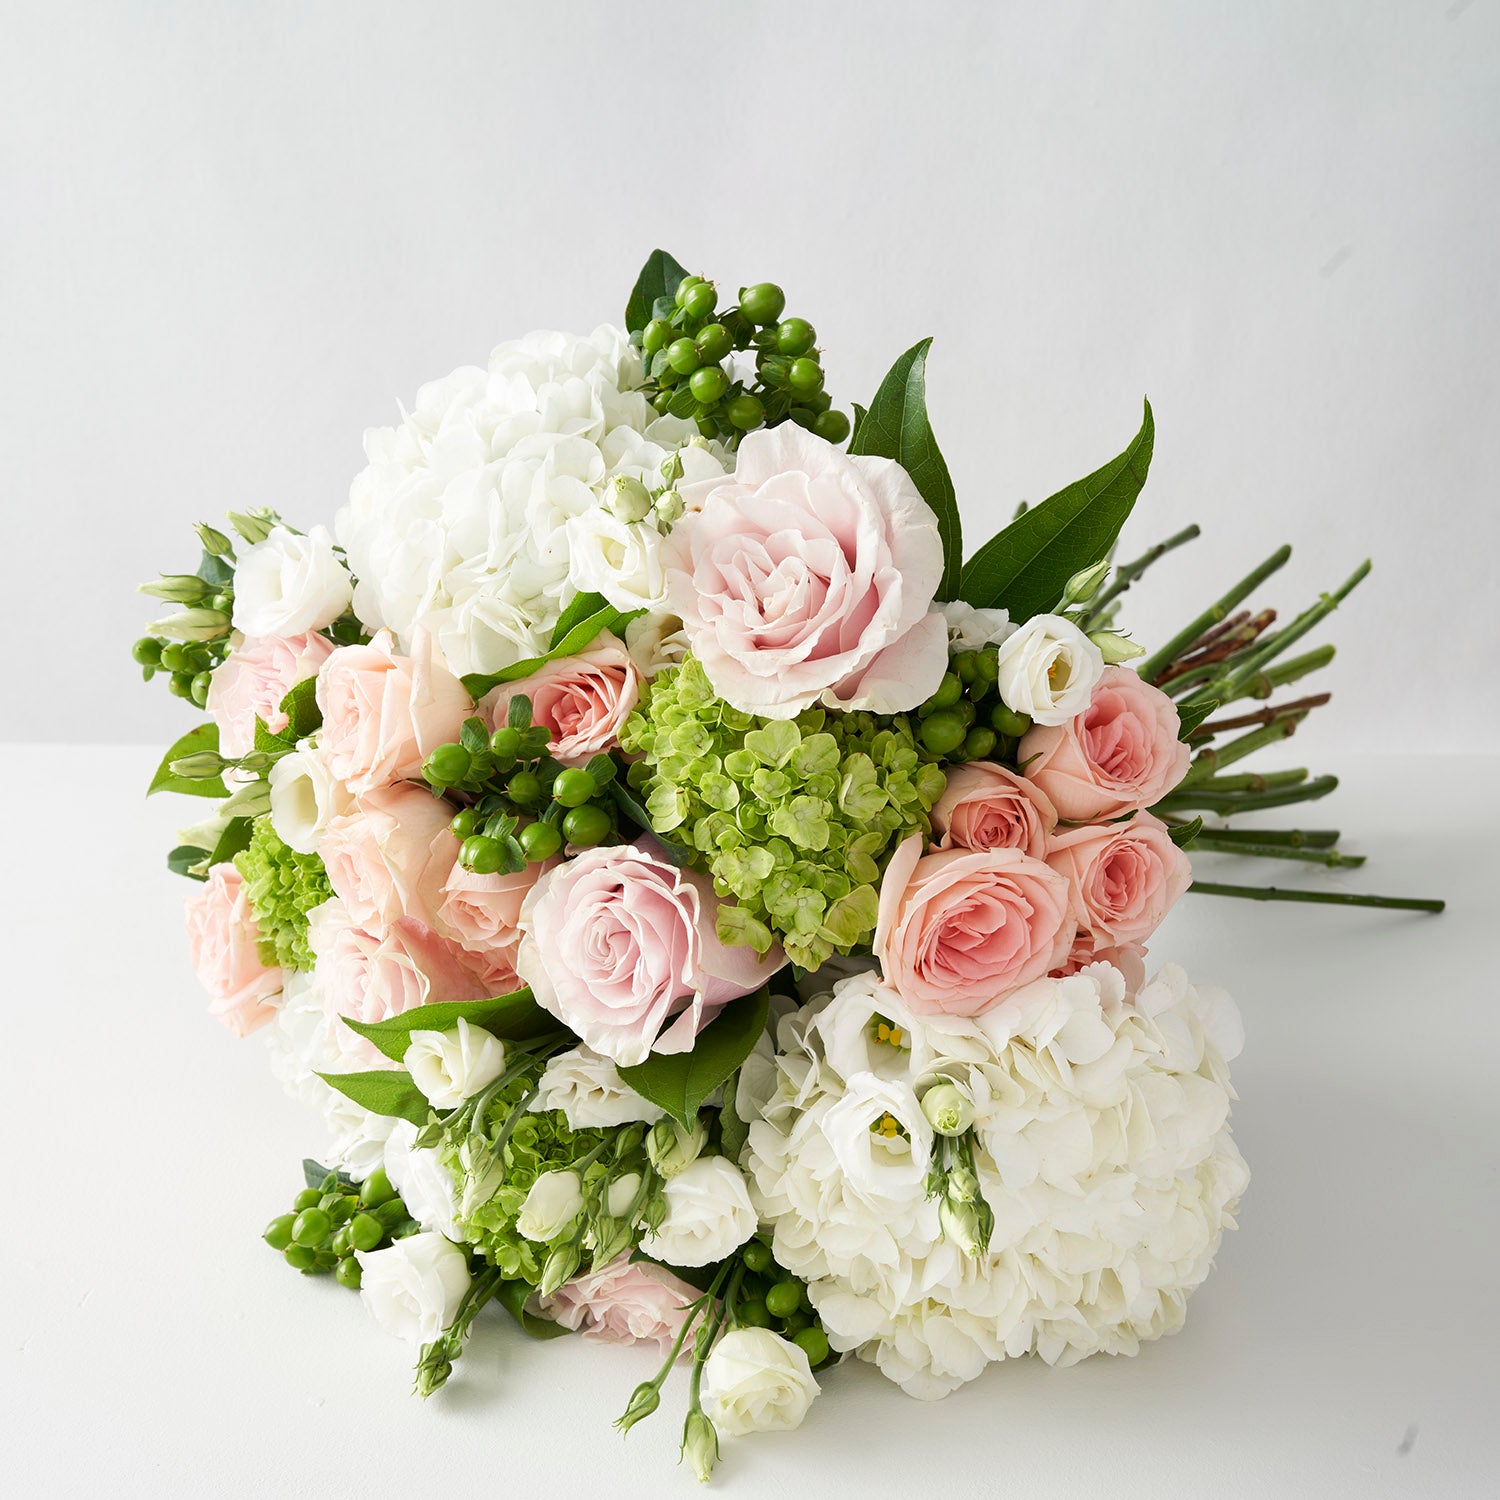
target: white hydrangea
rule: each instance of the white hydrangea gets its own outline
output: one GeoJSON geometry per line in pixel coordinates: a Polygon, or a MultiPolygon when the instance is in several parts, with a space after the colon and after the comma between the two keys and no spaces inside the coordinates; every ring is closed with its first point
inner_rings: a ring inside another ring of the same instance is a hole
{"type": "Polygon", "coordinates": [[[643,379],[640,360],[623,330],[603,326],[587,337],[544,331],[496,347],[486,368],[466,367],[423,387],[399,427],[370,429],[364,437],[368,465],[355,480],[335,527],[356,578],[355,612],[368,629],[389,628],[407,650],[418,626],[429,628],[454,673],[491,672],[545,650],[553,624],[580,586],[571,576],[567,523],[599,506],[609,479],[623,474],[659,486],[662,461],[698,435],[691,420],[659,416],[637,388],[643,379]]]}
{"type": "Polygon", "coordinates": [[[1018,992],[997,1010],[971,1020],[916,1017],[870,973],[841,979],[831,993],[779,1019],[773,1048],[763,1045],[743,1069],[737,1109],[751,1123],[743,1160],[761,1219],[772,1226],[777,1262],[803,1277],[834,1349],[858,1352],[914,1396],[935,1400],[977,1376],[988,1362],[1033,1353],[1056,1365],[1099,1353],[1126,1353],[1181,1326],[1188,1294],[1205,1278],[1249,1175],[1227,1127],[1232,1093],[1226,1065],[1243,1043],[1238,1014],[1227,994],[1191,986],[1180,968],[1169,967],[1134,997],[1115,968],[1100,963],[1066,979],[1044,979],[1018,992]],[[944,1235],[926,1177],[936,1144],[918,1099],[939,1078],[959,1084],[974,1102],[975,1168],[995,1221],[986,1256],[970,1257],[944,1235]]]}

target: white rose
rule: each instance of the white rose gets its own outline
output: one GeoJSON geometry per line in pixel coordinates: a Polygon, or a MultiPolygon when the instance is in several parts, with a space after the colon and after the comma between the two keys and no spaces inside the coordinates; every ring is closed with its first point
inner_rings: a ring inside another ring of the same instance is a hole
{"type": "Polygon", "coordinates": [[[660,1228],[643,1239],[641,1248],[651,1257],[679,1267],[702,1266],[722,1260],[753,1236],[758,1221],[741,1172],[723,1156],[713,1156],[698,1159],[664,1184],[666,1215],[660,1228]]]}
{"type": "Polygon", "coordinates": [[[470,1026],[466,1019],[460,1017],[455,1028],[444,1032],[417,1030],[411,1032],[404,1062],[416,1087],[436,1110],[455,1109],[466,1100],[478,1094],[504,1072],[506,1053],[503,1043],[482,1028],[470,1026]]]}
{"type": "Polygon", "coordinates": [[[322,751],[305,741],[297,750],[277,760],[269,770],[270,812],[273,830],[291,848],[301,854],[316,854],[318,842],[330,821],[351,811],[354,805],[354,798],[344,785],[331,775],[322,751]]]}
{"type": "Polygon", "coordinates": [[[1059,616],[1038,614],[1008,637],[998,652],[998,689],[1004,704],[1016,712],[1028,715],[1037,725],[1063,725],[1085,709],[1105,667],[1101,652],[1076,625],[1059,616]]]}
{"type": "Polygon", "coordinates": [[[804,1349],[766,1329],[741,1327],[726,1334],[716,1343],[703,1368],[702,1399],[706,1411],[720,1435],[739,1436],[756,1432],[790,1430],[799,1426],[819,1390],[804,1349]]]}
{"type": "Polygon", "coordinates": [[[410,1214],[424,1229],[436,1231],[454,1242],[464,1238],[457,1223],[457,1204],[453,1179],[436,1149],[415,1147],[417,1129],[412,1123],[398,1120],[385,1143],[384,1164],[386,1172],[410,1214]]]}
{"type": "Polygon", "coordinates": [[[989,645],[1004,643],[1017,629],[1010,621],[1008,613],[1005,609],[979,609],[960,601],[950,601],[935,606],[944,616],[947,623],[950,651],[980,650],[989,645]]]}
{"type": "Polygon", "coordinates": [[[556,1238],[575,1221],[583,1206],[580,1176],[574,1171],[549,1171],[538,1176],[533,1183],[517,1217],[516,1226],[520,1234],[533,1242],[544,1243],[556,1238]]]}
{"type": "Polygon", "coordinates": [[[355,1253],[361,1269],[361,1298],[379,1325],[392,1334],[421,1345],[436,1340],[452,1322],[470,1282],[467,1255],[439,1233],[425,1232],[398,1240],[387,1249],[355,1253]]]}
{"type": "Polygon", "coordinates": [[[624,611],[660,609],[665,595],[665,576],[662,564],[662,536],[651,519],[626,523],[603,506],[597,506],[566,522],[570,582],[579,592],[596,591],[614,608],[624,611]]]}
{"type": "Polygon", "coordinates": [[[315,527],[305,537],[277,525],[263,541],[250,547],[236,564],[233,626],[248,636],[292,637],[325,627],[341,616],[351,603],[353,583],[326,527],[315,527]]]}
{"type": "Polygon", "coordinates": [[[581,1044],[550,1059],[543,1072],[537,1096],[530,1107],[533,1112],[560,1110],[572,1130],[610,1128],[633,1122],[654,1123],[665,1113],[631,1089],[621,1078],[613,1061],[581,1044]]]}

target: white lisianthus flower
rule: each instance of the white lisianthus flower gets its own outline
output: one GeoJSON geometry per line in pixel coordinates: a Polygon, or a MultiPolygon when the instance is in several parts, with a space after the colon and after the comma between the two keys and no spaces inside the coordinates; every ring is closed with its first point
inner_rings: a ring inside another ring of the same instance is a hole
{"type": "Polygon", "coordinates": [[[544,1243],[556,1238],[576,1220],[584,1204],[579,1175],[575,1171],[565,1170],[544,1172],[535,1179],[517,1216],[516,1225],[519,1234],[534,1242],[544,1243]]]}
{"type": "Polygon", "coordinates": [[[361,1299],[379,1325],[392,1334],[416,1344],[426,1344],[438,1338],[452,1322],[470,1282],[467,1255],[439,1233],[427,1231],[397,1240],[389,1248],[355,1254],[361,1270],[361,1299]]]}
{"type": "Polygon", "coordinates": [[[332,819],[344,815],[353,809],[355,799],[345,786],[332,775],[322,752],[312,742],[304,741],[296,750],[273,763],[268,774],[272,828],[283,841],[299,854],[317,853],[318,842],[332,819]]]}
{"type": "Polygon", "coordinates": [[[949,601],[934,606],[944,615],[947,624],[950,651],[980,650],[989,645],[1003,643],[1018,629],[1010,620],[1005,609],[977,608],[961,601],[949,601]]]}
{"type": "Polygon", "coordinates": [[[277,525],[264,540],[250,547],[236,564],[233,627],[251,637],[293,637],[324,628],[342,615],[351,603],[353,585],[345,565],[334,550],[333,539],[326,527],[317,526],[304,536],[277,525]]]}
{"type": "Polygon", "coordinates": [[[551,1057],[542,1073],[538,1093],[530,1107],[533,1112],[561,1111],[572,1130],[610,1128],[634,1122],[651,1124],[662,1118],[664,1112],[624,1083],[614,1062],[582,1044],[551,1057]]]}
{"type": "Polygon", "coordinates": [[[721,1436],[740,1436],[758,1432],[792,1430],[799,1426],[820,1390],[803,1348],[763,1328],[741,1328],[730,1331],[716,1343],[703,1368],[702,1395],[705,1410],[721,1436]]]}
{"type": "Polygon", "coordinates": [[[1060,616],[1040,615],[1031,618],[1005,640],[998,650],[998,689],[1004,704],[1016,712],[1028,715],[1037,725],[1052,726],[1066,723],[1087,707],[1105,667],[1100,649],[1074,624],[1060,616]]]}
{"type": "Polygon", "coordinates": [[[625,643],[628,652],[643,676],[649,679],[665,668],[679,665],[690,648],[685,626],[677,616],[658,612],[651,612],[633,619],[625,626],[625,643]]]}
{"type": "Polygon", "coordinates": [[[722,1155],[699,1158],[665,1183],[663,1191],[667,1216],[657,1230],[643,1238],[641,1247],[648,1255],[672,1265],[695,1267],[721,1261],[752,1237],[758,1225],[742,1173],[722,1155]]]}
{"type": "Polygon", "coordinates": [[[436,1110],[451,1110],[482,1091],[504,1071],[506,1056],[504,1044],[488,1032],[460,1017],[455,1028],[445,1031],[412,1030],[403,1060],[414,1084],[436,1110]]]}
{"type": "Polygon", "coordinates": [[[614,608],[624,611],[661,609],[665,595],[665,576],[661,555],[662,536],[651,519],[627,522],[600,505],[567,522],[567,540],[570,556],[570,581],[577,592],[596,591],[614,608]]]}
{"type": "Polygon", "coordinates": [[[463,1236],[457,1221],[458,1207],[453,1177],[442,1161],[440,1152],[435,1149],[416,1147],[417,1128],[407,1120],[397,1120],[384,1146],[384,1168],[410,1214],[426,1230],[432,1230],[455,1242],[462,1242],[463,1236]]]}

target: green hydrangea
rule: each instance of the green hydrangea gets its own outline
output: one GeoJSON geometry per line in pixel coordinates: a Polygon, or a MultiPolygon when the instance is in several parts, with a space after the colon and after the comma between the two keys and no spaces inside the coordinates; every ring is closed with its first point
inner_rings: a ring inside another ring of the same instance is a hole
{"type": "Polygon", "coordinates": [[[833,955],[867,946],[875,929],[880,874],[896,846],[913,832],[928,832],[930,810],[945,786],[944,773],[920,754],[907,719],[809,709],[792,720],[766,720],[737,710],[716,697],[700,664],[692,656],[653,679],[621,734],[623,748],[644,757],[631,768],[630,779],[656,832],[689,851],[689,862],[711,874],[718,894],[734,898],[719,909],[720,938],[765,952],[775,938],[797,966],[813,970],[833,955]]]}
{"type": "Polygon", "coordinates": [[[311,970],[314,960],[307,941],[308,913],[333,895],[322,860],[316,855],[304,855],[293,850],[275,833],[268,815],[254,821],[249,845],[233,861],[244,879],[246,892],[260,932],[261,961],[287,969],[311,970]]]}

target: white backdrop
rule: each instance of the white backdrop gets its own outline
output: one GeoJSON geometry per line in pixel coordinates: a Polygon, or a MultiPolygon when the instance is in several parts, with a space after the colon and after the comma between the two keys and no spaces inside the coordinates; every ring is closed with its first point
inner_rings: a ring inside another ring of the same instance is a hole
{"type": "Polygon", "coordinates": [[[1378,571],[1335,619],[1337,709],[1304,732],[1306,748],[1490,746],[1500,728],[1500,696],[1484,684],[1498,639],[1488,593],[1499,536],[1500,7],[1487,0],[1125,5],[838,3],[780,5],[0,3],[3,259],[0,263],[0,610],[26,680],[0,696],[0,739],[168,739],[188,718],[160,683],[142,690],[127,649],[151,610],[130,585],[193,564],[190,521],[266,502],[305,522],[331,517],[361,463],[360,435],[428,380],[531,327],[617,320],[638,264],[656,243],[729,286],[770,277],[818,327],[835,398],[866,400],[894,355],[931,332],[933,416],[976,544],[1024,497],[1038,499],[1120,451],[1149,393],[1159,418],[1154,472],[1124,541],[1127,555],[1197,518],[1206,536],[1159,573],[1131,617],[1143,639],[1157,639],[1285,539],[1298,553],[1266,599],[1292,611],[1372,553],[1378,571]]]}

